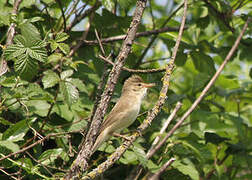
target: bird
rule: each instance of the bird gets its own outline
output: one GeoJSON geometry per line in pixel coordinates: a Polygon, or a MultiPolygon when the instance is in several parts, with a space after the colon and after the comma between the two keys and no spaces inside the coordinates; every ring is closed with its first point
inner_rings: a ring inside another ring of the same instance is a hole
{"type": "Polygon", "coordinates": [[[127,79],[124,83],[122,90],[121,96],[104,121],[102,122],[98,137],[97,138],[92,148],[92,153],[94,153],[100,146],[103,142],[107,140],[115,133],[119,132],[123,129],[126,128],[132,124],[136,119],[139,113],[141,105],[143,99],[147,93],[147,89],[156,85],[153,83],[144,83],[141,77],[137,75],[133,75],[127,79]]]}

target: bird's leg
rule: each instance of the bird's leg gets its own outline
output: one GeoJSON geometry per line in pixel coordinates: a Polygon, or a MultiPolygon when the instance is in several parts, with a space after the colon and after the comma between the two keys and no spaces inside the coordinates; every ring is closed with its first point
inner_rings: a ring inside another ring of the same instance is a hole
{"type": "Polygon", "coordinates": [[[113,133],[113,136],[118,137],[120,137],[128,141],[132,140],[130,138],[130,137],[122,135],[122,134],[117,133],[113,133]]]}

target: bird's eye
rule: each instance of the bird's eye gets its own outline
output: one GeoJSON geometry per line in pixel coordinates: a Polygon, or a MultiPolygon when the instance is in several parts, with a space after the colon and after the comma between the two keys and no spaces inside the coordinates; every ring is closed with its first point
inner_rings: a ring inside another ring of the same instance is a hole
{"type": "Polygon", "coordinates": [[[139,83],[138,86],[141,86],[141,83],[139,83]]]}

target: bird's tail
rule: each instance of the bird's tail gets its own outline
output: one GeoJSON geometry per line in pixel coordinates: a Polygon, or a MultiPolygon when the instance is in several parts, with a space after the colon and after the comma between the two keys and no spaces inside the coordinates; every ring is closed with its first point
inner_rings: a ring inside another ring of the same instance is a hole
{"type": "Polygon", "coordinates": [[[103,142],[107,140],[110,136],[106,129],[102,131],[97,138],[95,143],[92,148],[92,153],[94,153],[100,146],[103,142]]]}

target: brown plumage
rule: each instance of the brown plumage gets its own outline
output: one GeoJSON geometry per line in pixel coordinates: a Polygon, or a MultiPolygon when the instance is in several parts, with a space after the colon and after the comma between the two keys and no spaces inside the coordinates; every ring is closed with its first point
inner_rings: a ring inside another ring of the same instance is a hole
{"type": "Polygon", "coordinates": [[[99,133],[99,135],[92,149],[93,152],[95,152],[103,142],[107,140],[114,132],[118,132],[132,124],[135,120],[140,110],[141,102],[147,91],[147,88],[150,87],[154,86],[154,84],[150,84],[144,83],[141,77],[136,75],[133,75],[125,81],[124,86],[123,84],[122,92],[121,96],[118,101],[102,124],[99,133]]]}

